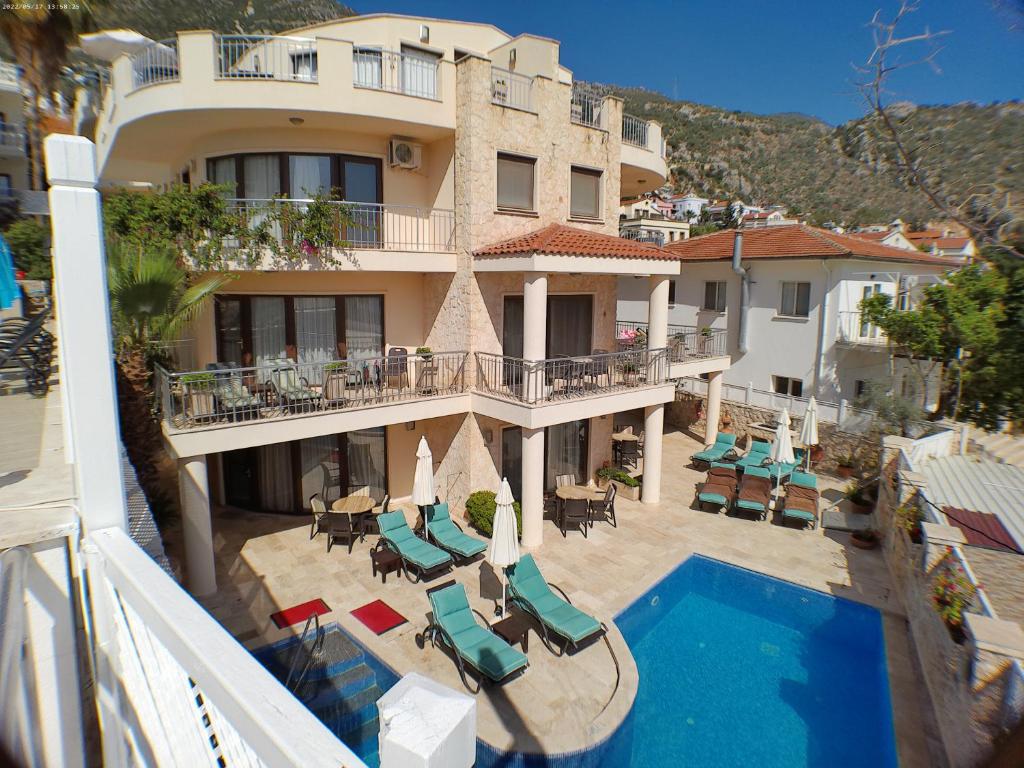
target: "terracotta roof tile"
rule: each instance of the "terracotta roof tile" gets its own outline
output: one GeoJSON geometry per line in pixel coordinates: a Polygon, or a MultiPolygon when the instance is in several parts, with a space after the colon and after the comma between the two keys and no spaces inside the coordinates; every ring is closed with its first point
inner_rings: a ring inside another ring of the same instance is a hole
{"type": "MultiPolygon", "coordinates": [[[[852,235],[843,235],[802,224],[743,230],[743,259],[776,258],[852,258],[924,264],[951,267],[960,265],[956,260],[898,248],[852,235]]],[[[736,231],[731,229],[668,244],[664,248],[683,260],[705,261],[731,259],[736,231]]]]}
{"type": "Polygon", "coordinates": [[[585,256],[642,259],[675,260],[676,256],[654,245],[560,224],[551,224],[542,228],[474,251],[475,257],[488,257],[540,253],[551,255],[585,256]]]}
{"type": "Polygon", "coordinates": [[[939,238],[934,241],[935,245],[940,248],[964,248],[969,242],[969,238],[963,237],[949,237],[947,238],[939,238]]]}
{"type": "Polygon", "coordinates": [[[883,231],[879,232],[862,232],[850,233],[856,237],[874,241],[881,241],[893,234],[893,231],[883,231]]]}

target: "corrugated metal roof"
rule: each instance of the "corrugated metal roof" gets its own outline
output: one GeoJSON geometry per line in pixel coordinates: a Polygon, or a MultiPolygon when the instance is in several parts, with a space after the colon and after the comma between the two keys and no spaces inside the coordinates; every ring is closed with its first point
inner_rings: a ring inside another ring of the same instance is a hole
{"type": "Polygon", "coordinates": [[[969,544],[979,547],[1004,550],[1018,554],[1024,554],[996,515],[995,514],[945,506],[941,509],[949,522],[961,530],[969,544]]]}
{"type": "Polygon", "coordinates": [[[1024,547],[1024,469],[1014,466],[968,456],[955,455],[934,458],[915,468],[926,478],[928,485],[927,495],[929,500],[940,508],[946,506],[992,514],[998,517],[1019,547],[1024,547]]]}

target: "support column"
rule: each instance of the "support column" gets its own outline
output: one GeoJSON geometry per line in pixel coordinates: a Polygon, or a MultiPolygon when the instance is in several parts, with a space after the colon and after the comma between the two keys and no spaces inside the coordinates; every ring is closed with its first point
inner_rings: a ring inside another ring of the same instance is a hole
{"type": "Polygon", "coordinates": [[[205,454],[178,460],[179,491],[181,506],[187,582],[190,592],[196,596],[209,595],[217,591],[207,470],[207,462],[205,454]]]}
{"type": "Polygon", "coordinates": [[[541,366],[532,365],[530,361],[539,361],[546,358],[547,275],[543,273],[525,273],[523,285],[524,298],[523,333],[523,349],[524,369],[522,380],[523,384],[523,400],[527,402],[537,402],[543,398],[546,382],[541,366]]]}
{"type": "Polygon", "coordinates": [[[709,373],[706,412],[706,420],[705,443],[708,447],[717,440],[720,417],[723,374],[722,370],[709,373]]]}
{"type": "Polygon", "coordinates": [[[648,349],[657,349],[667,346],[668,305],[670,277],[662,275],[656,275],[649,278],[648,330],[647,335],[648,349]]]}
{"type": "Polygon", "coordinates": [[[644,445],[643,452],[643,468],[641,498],[642,503],[657,504],[660,500],[664,414],[664,403],[645,407],[644,445]]]}
{"type": "Polygon", "coordinates": [[[522,546],[528,550],[541,546],[543,533],[544,481],[545,470],[544,461],[544,428],[530,429],[523,427],[521,431],[522,435],[521,463],[522,467],[522,497],[521,501],[522,521],[522,546]]]}

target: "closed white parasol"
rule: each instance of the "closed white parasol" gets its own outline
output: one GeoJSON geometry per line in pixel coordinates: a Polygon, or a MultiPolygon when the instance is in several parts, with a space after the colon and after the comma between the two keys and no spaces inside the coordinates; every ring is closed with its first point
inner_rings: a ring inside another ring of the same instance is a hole
{"type": "Polygon", "coordinates": [[[781,468],[783,463],[792,463],[795,459],[790,429],[791,420],[787,409],[783,409],[778,418],[775,439],[773,443],[770,455],[772,460],[775,464],[777,474],[774,494],[777,498],[779,484],[781,480],[781,468]]]}
{"type": "Polygon", "coordinates": [[[818,432],[818,425],[817,406],[815,398],[813,396],[809,399],[802,426],[800,436],[800,442],[804,445],[806,454],[806,468],[809,470],[811,446],[817,445],[819,441],[818,432]]]}
{"type": "Polygon", "coordinates": [[[427,516],[423,507],[434,504],[436,496],[433,471],[432,453],[425,438],[421,436],[416,453],[417,461],[411,498],[412,502],[421,508],[424,527],[424,539],[427,534],[427,516]]]}
{"type": "Polygon", "coordinates": [[[487,560],[493,567],[501,572],[502,584],[502,615],[505,615],[506,603],[507,580],[505,576],[505,568],[518,562],[520,558],[518,543],[518,527],[513,505],[514,499],[507,479],[503,478],[500,490],[496,498],[496,507],[492,529],[492,536],[487,552],[487,560]]]}

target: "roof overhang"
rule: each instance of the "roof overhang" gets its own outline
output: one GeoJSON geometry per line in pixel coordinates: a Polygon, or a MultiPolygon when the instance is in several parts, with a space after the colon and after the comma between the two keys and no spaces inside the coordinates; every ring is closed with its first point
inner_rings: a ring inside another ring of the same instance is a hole
{"type": "Polygon", "coordinates": [[[550,254],[535,252],[531,253],[491,256],[475,256],[473,267],[475,272],[528,272],[629,275],[680,275],[680,261],[672,259],[656,259],[550,254]]]}

